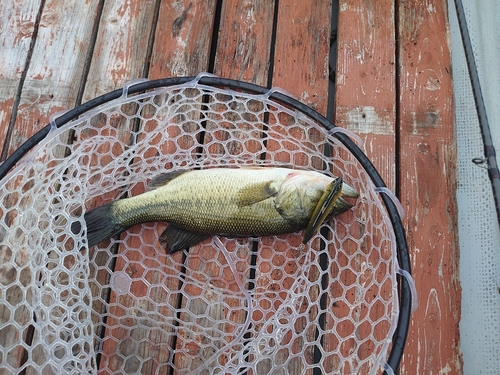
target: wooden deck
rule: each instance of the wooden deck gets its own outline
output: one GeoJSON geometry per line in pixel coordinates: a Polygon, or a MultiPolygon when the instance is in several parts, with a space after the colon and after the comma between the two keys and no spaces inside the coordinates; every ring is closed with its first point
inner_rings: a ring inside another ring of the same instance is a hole
{"type": "Polygon", "coordinates": [[[48,122],[51,115],[123,86],[129,80],[144,77],[153,79],[176,76],[189,76],[204,72],[270,87],[281,87],[340,126],[358,133],[365,142],[366,151],[389,187],[396,192],[406,212],[404,221],[420,305],[414,313],[400,374],[461,374],[462,370],[459,342],[460,290],[458,271],[457,205],[455,200],[456,162],[451,69],[446,1],[339,0],[337,10],[333,12],[330,0],[265,0],[181,0],[79,1],[35,0],[28,2],[8,0],[0,2],[0,142],[3,160],[48,122]],[[336,35],[337,59],[334,83],[330,79],[330,44],[336,35]],[[339,20],[332,23],[332,13],[339,20]]]}

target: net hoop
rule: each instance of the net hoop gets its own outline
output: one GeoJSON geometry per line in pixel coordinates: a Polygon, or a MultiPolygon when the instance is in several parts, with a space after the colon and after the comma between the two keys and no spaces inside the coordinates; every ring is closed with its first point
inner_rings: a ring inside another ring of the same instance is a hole
{"type": "Polygon", "coordinates": [[[0,167],[0,180],[5,179],[9,174],[13,174],[19,161],[52,132],[56,132],[71,121],[91,111],[99,111],[100,107],[116,99],[129,97],[146,93],[159,89],[166,89],[170,90],[178,86],[184,85],[200,86],[227,89],[264,97],[269,100],[301,113],[327,130],[352,153],[363,167],[379,193],[386,209],[392,225],[397,245],[397,259],[400,269],[398,278],[399,296],[399,312],[397,326],[392,339],[391,348],[387,362],[384,367],[384,373],[388,374],[396,372],[403,353],[408,331],[412,307],[415,303],[411,277],[410,262],[405,233],[401,220],[400,208],[397,201],[387,188],[379,173],[361,149],[351,138],[347,132],[341,131],[323,116],[311,108],[277,89],[269,89],[255,84],[217,77],[205,74],[201,74],[195,77],[181,77],[129,83],[123,88],[105,94],[51,119],[50,123],[20,146],[0,167]]]}

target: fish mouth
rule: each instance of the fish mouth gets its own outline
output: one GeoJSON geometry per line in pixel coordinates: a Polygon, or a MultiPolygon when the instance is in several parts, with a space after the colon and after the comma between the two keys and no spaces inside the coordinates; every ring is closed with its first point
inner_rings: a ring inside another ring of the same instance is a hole
{"type": "Polygon", "coordinates": [[[343,181],[341,190],[342,196],[344,196],[350,198],[358,198],[359,196],[359,194],[355,188],[344,182],[343,181]]]}
{"type": "Polygon", "coordinates": [[[346,183],[344,183],[342,178],[339,177],[329,184],[318,202],[314,210],[304,234],[302,243],[307,243],[315,232],[316,232],[328,216],[334,216],[342,213],[354,206],[344,198],[358,198],[359,195],[356,189],[346,183]]]}
{"type": "Polygon", "coordinates": [[[343,181],[342,186],[341,193],[337,200],[331,209],[330,216],[335,216],[347,211],[354,206],[354,203],[349,202],[356,199],[359,197],[359,193],[355,188],[344,182],[343,181]],[[345,199],[349,198],[350,200],[345,199]]]}

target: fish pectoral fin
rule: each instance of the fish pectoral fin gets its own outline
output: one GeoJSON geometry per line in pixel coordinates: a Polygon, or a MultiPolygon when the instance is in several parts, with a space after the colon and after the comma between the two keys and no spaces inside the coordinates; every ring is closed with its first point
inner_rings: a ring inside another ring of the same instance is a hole
{"type": "Polygon", "coordinates": [[[166,185],[173,180],[188,171],[171,171],[173,172],[169,172],[161,174],[155,177],[149,182],[148,187],[149,190],[153,190],[162,186],[166,185]]]}
{"type": "Polygon", "coordinates": [[[190,232],[183,230],[178,228],[173,225],[169,224],[165,231],[161,235],[159,239],[160,243],[165,249],[167,254],[172,254],[176,252],[190,247],[195,245],[209,237],[208,235],[190,232]]]}
{"type": "Polygon", "coordinates": [[[249,206],[267,199],[276,195],[278,191],[271,180],[266,182],[251,184],[240,189],[237,195],[237,205],[241,207],[245,206],[249,206]]]}

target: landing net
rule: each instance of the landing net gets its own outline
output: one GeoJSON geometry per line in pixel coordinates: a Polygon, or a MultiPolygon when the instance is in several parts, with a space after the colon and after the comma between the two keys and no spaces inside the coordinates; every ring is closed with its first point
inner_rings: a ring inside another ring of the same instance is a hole
{"type": "Polygon", "coordinates": [[[148,82],[130,84],[114,99],[103,98],[84,109],[53,121],[35,145],[14,163],[0,185],[0,373],[93,374],[170,374],[318,374],[367,374],[392,373],[392,365],[400,360],[407,327],[396,329],[409,310],[408,290],[399,296],[400,283],[411,279],[399,279],[401,251],[406,245],[397,234],[400,222],[389,192],[368,174],[373,172],[352,148],[350,137],[333,126],[327,128],[315,118],[274,97],[286,97],[277,91],[249,92],[234,84],[223,87],[224,80],[202,76],[140,91],[148,82]],[[84,212],[110,201],[144,192],[150,179],[163,172],[212,167],[238,167],[244,165],[281,166],[317,171],[341,177],[361,194],[354,209],[326,222],[308,244],[301,246],[301,234],[253,239],[229,239],[216,237],[168,257],[157,240],[167,224],[155,223],[136,226],[116,238],[88,249],[82,236],[73,235],[69,227],[77,220],[84,224],[84,212]]]}

